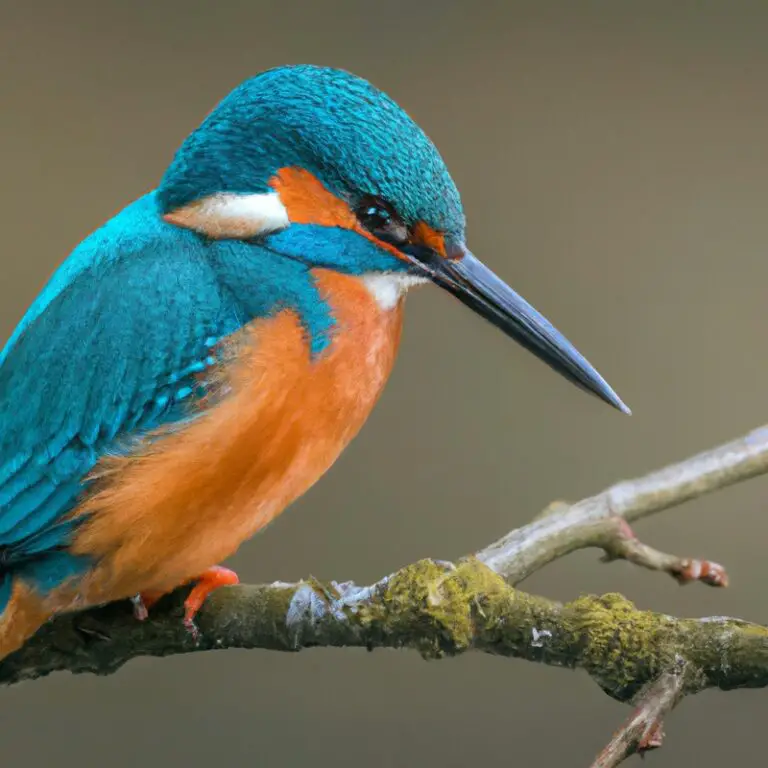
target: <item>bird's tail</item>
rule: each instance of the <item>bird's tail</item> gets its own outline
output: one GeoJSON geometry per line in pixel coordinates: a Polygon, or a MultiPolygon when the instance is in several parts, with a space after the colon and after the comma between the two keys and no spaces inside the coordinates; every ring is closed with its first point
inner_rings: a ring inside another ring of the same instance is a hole
{"type": "Polygon", "coordinates": [[[82,556],[74,555],[59,546],[61,539],[77,525],[77,520],[68,519],[35,532],[31,535],[8,544],[5,540],[0,545],[0,660],[17,649],[39,629],[51,616],[67,604],[71,596],[59,589],[69,580],[84,572],[90,560],[82,556]]]}
{"type": "Polygon", "coordinates": [[[0,608],[0,660],[17,650],[50,618],[51,612],[45,606],[42,598],[19,579],[15,579],[9,574],[5,574],[0,588],[0,592],[7,592],[4,606],[0,608]]]}

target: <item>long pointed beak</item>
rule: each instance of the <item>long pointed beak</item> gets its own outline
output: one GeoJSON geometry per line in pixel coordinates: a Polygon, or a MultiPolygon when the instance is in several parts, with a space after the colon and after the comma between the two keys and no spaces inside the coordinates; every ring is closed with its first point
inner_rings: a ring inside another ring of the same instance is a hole
{"type": "Polygon", "coordinates": [[[435,257],[419,263],[433,281],[527,349],[557,372],[579,387],[596,396],[625,414],[631,414],[630,410],[586,358],[541,314],[507,285],[462,245],[458,258],[435,257]]]}

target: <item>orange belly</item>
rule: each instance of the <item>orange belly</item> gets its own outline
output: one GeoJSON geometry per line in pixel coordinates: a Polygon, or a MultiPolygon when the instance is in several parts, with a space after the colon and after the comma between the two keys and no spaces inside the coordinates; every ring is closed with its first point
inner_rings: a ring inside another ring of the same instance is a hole
{"type": "Polygon", "coordinates": [[[105,473],[98,490],[84,502],[76,514],[90,514],[71,550],[97,557],[98,564],[74,591],[63,587],[45,603],[53,610],[62,610],[76,598],[78,607],[124,598],[141,592],[170,590],[232,554],[241,543],[270,522],[326,472],[367,419],[391,371],[401,335],[402,301],[392,310],[382,310],[359,279],[317,269],[318,284],[337,321],[332,344],[315,360],[310,359],[305,331],[294,314],[285,312],[247,327],[238,342],[236,362],[225,372],[231,394],[186,427],[159,438],[147,453],[109,460],[101,469],[105,473]]]}

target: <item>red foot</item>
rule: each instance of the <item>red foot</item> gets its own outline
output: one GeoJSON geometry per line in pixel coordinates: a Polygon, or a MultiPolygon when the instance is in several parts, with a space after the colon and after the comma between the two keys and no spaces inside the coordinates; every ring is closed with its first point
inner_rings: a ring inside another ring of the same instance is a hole
{"type": "Polygon", "coordinates": [[[235,585],[239,583],[239,576],[233,571],[221,566],[213,566],[195,579],[196,583],[184,603],[185,610],[184,623],[187,629],[196,637],[198,633],[194,619],[207,597],[217,589],[224,586],[235,585]]]}
{"type": "MultiPolygon", "coordinates": [[[[196,583],[184,603],[185,612],[184,619],[184,626],[197,638],[198,632],[193,620],[208,596],[219,587],[239,584],[239,577],[235,572],[222,566],[213,566],[194,579],[196,583]]],[[[148,610],[163,597],[163,593],[157,592],[144,592],[132,598],[134,616],[137,620],[142,621],[148,619],[148,610]]]]}

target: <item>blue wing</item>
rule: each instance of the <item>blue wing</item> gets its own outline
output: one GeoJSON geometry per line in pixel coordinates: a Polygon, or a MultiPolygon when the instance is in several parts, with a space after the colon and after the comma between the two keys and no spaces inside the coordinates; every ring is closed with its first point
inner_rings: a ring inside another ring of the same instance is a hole
{"type": "MultiPolygon", "coordinates": [[[[152,194],[134,203],[81,244],[49,282],[0,355],[0,579],[4,570],[35,566],[34,578],[52,586],[79,566],[60,551],[71,531],[60,519],[70,509],[83,489],[83,479],[103,454],[118,450],[121,439],[189,416],[188,403],[195,398],[200,373],[215,363],[211,350],[216,341],[237,329],[249,314],[223,279],[203,240],[190,233],[174,229],[158,220],[152,194]],[[41,552],[47,555],[45,570],[39,568],[41,552]]],[[[0,584],[0,612],[4,608],[0,584]]]]}
{"type": "Polygon", "coordinates": [[[300,253],[283,258],[260,243],[229,241],[208,241],[189,231],[178,229],[160,220],[154,192],[133,203],[81,243],[57,271],[22,320],[0,355],[0,614],[7,603],[12,575],[20,575],[45,592],[88,565],[65,550],[74,524],[64,518],[84,489],[85,478],[103,455],[121,451],[132,438],[158,426],[190,418],[190,404],[205,384],[204,371],[216,363],[212,352],[217,342],[252,320],[289,306],[302,318],[313,353],[324,348],[333,319],[301,254],[318,240],[301,241],[300,253]]]}

